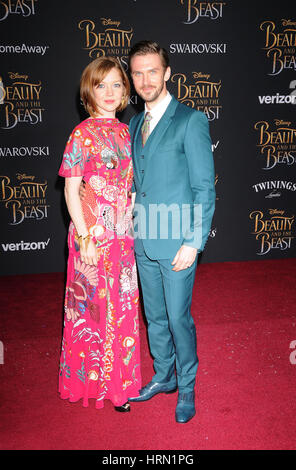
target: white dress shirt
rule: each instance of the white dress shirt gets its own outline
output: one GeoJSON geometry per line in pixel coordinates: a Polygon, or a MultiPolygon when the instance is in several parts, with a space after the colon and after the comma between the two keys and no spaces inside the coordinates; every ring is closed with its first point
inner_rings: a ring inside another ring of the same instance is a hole
{"type": "Polygon", "coordinates": [[[166,95],[157,105],[155,105],[151,110],[147,109],[146,102],[145,105],[145,115],[147,111],[151,114],[152,118],[150,122],[150,125],[149,136],[154,129],[165,112],[172,98],[172,96],[168,91],[166,95]]]}

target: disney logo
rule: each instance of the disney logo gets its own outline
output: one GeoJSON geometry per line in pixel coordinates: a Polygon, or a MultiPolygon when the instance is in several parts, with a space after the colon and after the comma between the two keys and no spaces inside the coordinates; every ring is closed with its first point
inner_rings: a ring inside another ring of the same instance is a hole
{"type": "Polygon", "coordinates": [[[24,173],[24,174],[17,173],[16,176],[17,179],[20,180],[32,180],[32,182],[35,178],[35,176],[29,176],[24,173]]]}
{"type": "Polygon", "coordinates": [[[105,26],[111,26],[109,25],[113,26],[120,27],[118,26],[122,23],[119,21],[113,21],[109,18],[110,19],[102,18],[101,17],[102,24],[105,26]]]}
{"type": "Polygon", "coordinates": [[[28,79],[28,75],[21,75],[18,73],[9,72],[8,74],[9,74],[10,79],[14,80],[18,79],[22,79],[26,81],[28,79]]]}
{"type": "Polygon", "coordinates": [[[193,72],[193,78],[205,78],[207,81],[210,77],[210,74],[204,74],[200,72],[193,72]]]}

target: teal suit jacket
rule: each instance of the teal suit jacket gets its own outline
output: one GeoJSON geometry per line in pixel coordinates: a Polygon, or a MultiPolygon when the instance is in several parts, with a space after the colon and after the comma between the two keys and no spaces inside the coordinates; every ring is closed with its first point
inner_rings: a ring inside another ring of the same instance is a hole
{"type": "Polygon", "coordinates": [[[210,230],[215,204],[215,180],[213,159],[208,120],[205,114],[182,104],[173,97],[166,111],[149,137],[144,147],[142,147],[141,132],[144,116],[144,112],[140,113],[132,118],[129,125],[132,142],[132,149],[134,173],[134,182],[133,189],[136,193],[134,217],[135,239],[135,250],[138,254],[144,249],[148,257],[152,259],[168,259],[174,257],[176,253],[182,244],[197,248],[199,252],[203,250],[210,230]]]}

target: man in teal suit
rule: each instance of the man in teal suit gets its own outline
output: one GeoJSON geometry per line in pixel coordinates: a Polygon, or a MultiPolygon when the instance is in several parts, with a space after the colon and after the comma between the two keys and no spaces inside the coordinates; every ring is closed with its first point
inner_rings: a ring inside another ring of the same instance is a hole
{"type": "Polygon", "coordinates": [[[196,329],[190,312],[198,252],[203,250],[210,230],[215,202],[214,169],[208,121],[205,114],[183,105],[168,93],[166,85],[171,73],[167,52],[156,43],[149,41],[141,41],[132,48],[130,54],[130,70],[136,92],[145,100],[145,111],[133,117],[130,122],[134,171],[135,208],[134,212],[135,252],[142,290],[151,353],[154,359],[155,374],[150,382],[140,390],[140,397],[131,397],[129,401],[137,402],[148,400],[158,393],[169,393],[175,391],[178,385],[178,399],[175,416],[177,422],[188,422],[195,414],[195,398],[194,391],[198,362],[196,350],[196,329]]]}

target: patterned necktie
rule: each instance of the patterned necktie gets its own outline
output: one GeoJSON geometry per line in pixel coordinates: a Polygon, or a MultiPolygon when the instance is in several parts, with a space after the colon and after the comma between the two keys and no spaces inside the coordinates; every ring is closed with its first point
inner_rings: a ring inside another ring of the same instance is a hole
{"type": "Polygon", "coordinates": [[[146,112],[141,130],[142,134],[142,145],[144,146],[149,136],[150,132],[150,122],[152,118],[152,115],[148,112],[146,112]]]}

